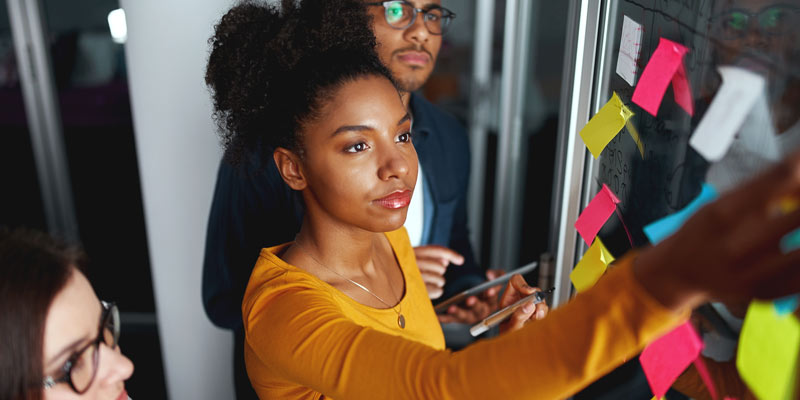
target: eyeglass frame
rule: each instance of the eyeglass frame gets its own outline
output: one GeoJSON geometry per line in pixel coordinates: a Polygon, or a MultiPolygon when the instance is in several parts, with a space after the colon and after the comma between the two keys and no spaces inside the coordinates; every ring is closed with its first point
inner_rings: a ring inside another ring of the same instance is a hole
{"type": "Polygon", "coordinates": [[[440,17],[447,20],[447,23],[440,33],[435,33],[427,26],[426,21],[423,16],[423,24],[428,32],[433,35],[439,36],[444,35],[447,26],[456,18],[456,14],[450,10],[439,5],[434,5],[426,9],[420,8],[416,8],[413,4],[406,0],[388,0],[384,1],[366,3],[367,6],[382,6],[385,10],[389,9],[386,7],[391,3],[399,3],[409,5],[413,12],[410,21],[405,27],[397,27],[391,24],[388,20],[388,18],[384,10],[384,19],[391,28],[399,30],[405,30],[412,26],[416,21],[417,15],[421,12],[425,17],[431,10],[440,10],[444,14],[440,17]]]}
{"type": "Polygon", "coordinates": [[[92,385],[97,374],[99,363],[100,344],[104,343],[112,350],[116,349],[120,333],[120,321],[118,308],[115,303],[111,302],[100,301],[103,308],[98,329],[98,334],[96,338],[74,353],[61,368],[60,372],[64,374],[59,378],[55,378],[51,375],[44,378],[42,384],[45,389],[50,389],[60,383],[67,383],[76,394],[84,394],[92,385]],[[82,354],[94,345],[95,350],[92,362],[92,375],[86,386],[83,390],[78,390],[73,382],[71,377],[72,369],[82,354]],[[106,342],[105,333],[106,326],[108,326],[111,321],[113,342],[110,344],[106,342]]]}
{"type": "Polygon", "coordinates": [[[768,5],[755,12],[745,9],[735,8],[718,14],[710,18],[710,22],[715,23],[720,19],[732,15],[735,13],[740,13],[747,16],[747,27],[738,31],[742,33],[737,38],[743,37],[750,28],[751,19],[755,17],[758,24],[757,28],[763,32],[763,27],[761,26],[759,18],[765,11],[776,8],[790,12],[796,13],[800,13],[800,7],[789,4],[778,3],[774,4],[768,5]]]}

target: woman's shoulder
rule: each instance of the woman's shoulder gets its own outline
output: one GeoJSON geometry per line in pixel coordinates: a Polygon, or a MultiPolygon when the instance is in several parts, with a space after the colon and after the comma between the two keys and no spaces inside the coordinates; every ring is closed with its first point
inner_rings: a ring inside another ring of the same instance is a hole
{"type": "Polygon", "coordinates": [[[286,243],[278,246],[262,249],[251,275],[245,293],[243,304],[243,311],[247,312],[252,307],[254,303],[264,301],[270,297],[285,293],[315,288],[315,292],[325,293],[317,289],[324,288],[324,283],[309,273],[284,261],[280,256],[291,243],[286,243]]]}

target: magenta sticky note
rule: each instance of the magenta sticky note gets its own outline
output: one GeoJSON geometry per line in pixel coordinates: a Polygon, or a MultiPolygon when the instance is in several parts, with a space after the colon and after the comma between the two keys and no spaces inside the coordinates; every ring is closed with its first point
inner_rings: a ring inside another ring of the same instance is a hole
{"type": "Polygon", "coordinates": [[[685,68],[682,61],[672,80],[672,83],[674,98],[677,104],[691,116],[693,116],[693,99],[685,68]]]}
{"type": "Polygon", "coordinates": [[[697,359],[703,347],[702,341],[697,333],[690,323],[686,322],[667,334],[663,336],[646,347],[640,356],[640,362],[652,391],[657,398],[663,397],[671,386],[684,370],[697,359]]]}
{"type": "Polygon", "coordinates": [[[693,362],[697,371],[711,396],[712,400],[717,400],[718,398],[715,385],[708,369],[704,362],[702,357],[698,356],[693,362]]]}
{"type": "Polygon", "coordinates": [[[604,183],[601,189],[579,216],[575,224],[576,229],[587,245],[591,244],[599,231],[611,215],[615,212],[616,206],[620,201],[604,183]]]}
{"type": "Polygon", "coordinates": [[[678,78],[677,86],[674,78],[683,64],[683,57],[689,50],[685,47],[667,39],[661,38],[658,46],[649,61],[642,74],[632,97],[632,101],[655,117],[667,88],[672,81],[677,103],[686,110],[686,97],[687,93],[691,101],[691,95],[686,77],[685,69],[683,69],[683,79],[678,78]]]}

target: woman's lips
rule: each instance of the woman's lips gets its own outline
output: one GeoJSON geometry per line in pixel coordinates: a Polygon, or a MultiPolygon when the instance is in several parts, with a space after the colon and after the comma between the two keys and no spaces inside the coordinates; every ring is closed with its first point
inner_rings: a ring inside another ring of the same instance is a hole
{"type": "Polygon", "coordinates": [[[377,200],[376,199],[376,203],[386,208],[393,209],[397,209],[405,207],[409,205],[411,197],[411,190],[403,190],[401,191],[397,191],[377,200]]]}
{"type": "Polygon", "coordinates": [[[128,400],[129,398],[129,397],[126,390],[123,389],[123,390],[120,394],[116,400],[128,400]]]}
{"type": "Polygon", "coordinates": [[[407,64],[415,65],[420,66],[426,66],[430,61],[430,57],[427,53],[414,51],[399,54],[398,57],[401,61],[407,64]]]}

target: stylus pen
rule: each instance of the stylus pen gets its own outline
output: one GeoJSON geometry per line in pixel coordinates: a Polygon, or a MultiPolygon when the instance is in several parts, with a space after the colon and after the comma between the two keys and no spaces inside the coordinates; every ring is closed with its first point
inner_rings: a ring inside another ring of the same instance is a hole
{"type": "Polygon", "coordinates": [[[493,327],[499,324],[509,317],[519,308],[526,303],[533,299],[535,304],[543,302],[548,294],[554,291],[554,287],[545,292],[538,291],[494,313],[477,324],[470,328],[470,332],[473,337],[481,334],[493,327]]]}
{"type": "Polygon", "coordinates": [[[446,300],[436,305],[434,308],[436,312],[443,312],[451,305],[456,304],[466,299],[467,297],[478,294],[494,286],[505,284],[515,274],[519,274],[523,275],[532,271],[538,266],[538,262],[532,262],[515,270],[507,272],[506,274],[490,281],[488,281],[474,287],[461,292],[446,300]]]}

